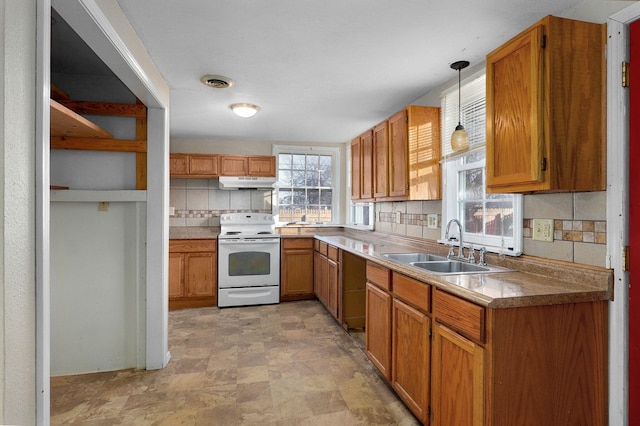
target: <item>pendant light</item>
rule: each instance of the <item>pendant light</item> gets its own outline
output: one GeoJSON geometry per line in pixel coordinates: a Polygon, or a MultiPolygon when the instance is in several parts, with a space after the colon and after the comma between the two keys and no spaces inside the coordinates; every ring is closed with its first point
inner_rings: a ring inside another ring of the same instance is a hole
{"type": "Polygon", "coordinates": [[[459,121],[451,137],[451,147],[454,152],[457,152],[467,150],[469,147],[468,135],[461,123],[461,96],[460,92],[461,84],[461,70],[469,66],[469,62],[464,60],[455,62],[450,65],[451,68],[458,71],[458,89],[459,101],[458,105],[459,113],[459,121]]]}

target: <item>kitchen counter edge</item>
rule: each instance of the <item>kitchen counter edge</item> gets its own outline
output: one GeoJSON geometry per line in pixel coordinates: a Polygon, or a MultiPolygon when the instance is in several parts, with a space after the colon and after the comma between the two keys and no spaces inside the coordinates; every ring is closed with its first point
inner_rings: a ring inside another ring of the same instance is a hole
{"type": "MultiPolygon", "coordinates": [[[[476,304],[490,308],[508,308],[602,301],[610,301],[613,295],[613,273],[603,269],[591,268],[602,276],[602,281],[596,278],[589,285],[576,281],[570,281],[529,272],[520,271],[480,274],[436,275],[405,264],[384,258],[380,254],[390,252],[407,252],[415,249],[385,240],[378,248],[375,241],[366,241],[343,235],[322,235],[317,234],[315,238],[395,271],[463,298],[476,304]]],[[[562,265],[560,273],[570,274],[566,265],[562,265]]]]}

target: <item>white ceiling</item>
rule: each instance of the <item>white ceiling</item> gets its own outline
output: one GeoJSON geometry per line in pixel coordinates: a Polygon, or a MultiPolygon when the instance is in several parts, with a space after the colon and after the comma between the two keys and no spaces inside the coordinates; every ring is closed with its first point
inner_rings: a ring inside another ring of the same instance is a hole
{"type": "Polygon", "coordinates": [[[559,14],[584,0],[269,0],[155,0],[117,0],[171,88],[171,137],[176,138],[205,138],[211,140],[246,140],[330,143],[347,141],[455,76],[449,65],[458,60],[469,60],[473,66],[482,62],[486,54],[545,15],[559,14]],[[212,89],[200,83],[200,77],[208,73],[225,75],[236,82],[230,89],[212,89]],[[261,110],[254,118],[244,119],[232,115],[229,105],[238,101],[260,105],[261,110]]]}

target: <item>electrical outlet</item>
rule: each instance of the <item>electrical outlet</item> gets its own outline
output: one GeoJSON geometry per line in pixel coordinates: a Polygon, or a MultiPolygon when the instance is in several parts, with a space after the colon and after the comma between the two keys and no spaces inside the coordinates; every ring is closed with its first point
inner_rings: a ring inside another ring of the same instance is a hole
{"type": "Polygon", "coordinates": [[[534,240],[544,241],[548,242],[552,242],[553,240],[554,227],[552,219],[533,219],[533,234],[532,236],[534,240]]]}
{"type": "Polygon", "coordinates": [[[98,211],[107,212],[109,209],[109,202],[99,202],[98,205],[98,211]]]}
{"type": "Polygon", "coordinates": [[[402,223],[401,222],[401,212],[397,211],[396,213],[395,211],[395,222],[398,224],[402,223]]]}
{"type": "Polygon", "coordinates": [[[436,229],[438,224],[438,214],[434,213],[432,214],[428,214],[427,217],[427,227],[431,229],[436,229]]]}

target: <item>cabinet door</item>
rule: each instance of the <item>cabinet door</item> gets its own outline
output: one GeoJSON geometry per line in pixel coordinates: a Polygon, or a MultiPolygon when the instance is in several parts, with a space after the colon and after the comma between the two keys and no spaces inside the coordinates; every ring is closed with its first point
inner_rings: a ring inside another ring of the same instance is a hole
{"type": "Polygon", "coordinates": [[[248,157],[248,172],[249,176],[264,177],[276,177],[276,167],[275,156],[258,156],[254,157],[248,157]]]}
{"type": "Polygon", "coordinates": [[[407,111],[403,110],[392,116],[388,121],[389,147],[389,153],[388,166],[389,168],[388,189],[390,197],[406,197],[408,189],[408,179],[407,156],[408,146],[407,111]]]}
{"type": "Polygon", "coordinates": [[[432,402],[431,419],[433,425],[462,425],[479,426],[484,424],[484,348],[465,338],[444,326],[436,324],[433,329],[434,333],[432,367],[432,402]]]}
{"type": "Polygon", "coordinates": [[[207,176],[214,177],[218,176],[218,155],[189,155],[189,175],[202,175],[207,176]]]}
{"type": "Polygon", "coordinates": [[[543,125],[543,49],[540,44],[544,33],[541,25],[522,34],[487,56],[486,95],[486,170],[487,188],[498,188],[502,186],[534,184],[543,181],[544,138],[543,125]]]}
{"type": "Polygon", "coordinates": [[[429,402],[430,356],[430,341],[429,337],[430,319],[423,313],[394,298],[393,303],[393,340],[392,357],[393,361],[392,368],[393,375],[392,385],[398,394],[418,418],[424,423],[428,423],[427,415],[429,402]]]}
{"type": "Polygon", "coordinates": [[[387,380],[391,380],[391,304],[392,298],[390,294],[368,282],[366,288],[366,324],[365,328],[366,350],[366,355],[387,380]]]}
{"type": "Polygon", "coordinates": [[[374,166],[373,170],[374,184],[374,197],[379,198],[383,198],[389,196],[388,181],[388,166],[389,154],[388,131],[387,122],[383,122],[376,126],[373,131],[373,144],[374,166]]]}
{"type": "Polygon", "coordinates": [[[188,161],[188,156],[184,154],[170,154],[170,176],[184,176],[189,174],[188,161]]]}
{"type": "Polygon", "coordinates": [[[248,162],[247,157],[243,156],[222,155],[220,158],[220,176],[244,176],[248,175],[248,162]]]}
{"type": "Polygon", "coordinates": [[[168,278],[169,286],[168,290],[169,294],[169,298],[176,298],[184,296],[185,283],[184,280],[184,267],[185,263],[184,254],[180,253],[175,253],[169,252],[169,276],[168,278]]]}
{"type": "Polygon", "coordinates": [[[369,131],[360,136],[361,168],[361,177],[360,181],[361,189],[361,199],[369,200],[374,198],[373,183],[373,131],[369,131]]]}
{"type": "Polygon", "coordinates": [[[327,257],[322,255],[318,252],[314,252],[314,292],[316,296],[325,307],[327,306],[328,298],[328,285],[327,281],[328,273],[328,261],[327,257]]]}
{"type": "Polygon", "coordinates": [[[186,295],[190,297],[205,296],[214,296],[216,293],[216,253],[186,253],[185,259],[186,295]]]}
{"type": "Polygon", "coordinates": [[[417,106],[408,106],[408,128],[409,140],[408,144],[409,150],[408,156],[409,174],[409,196],[411,200],[432,200],[441,199],[441,183],[440,150],[441,141],[440,130],[440,108],[417,106]]]}
{"type": "Polygon", "coordinates": [[[359,200],[361,197],[361,182],[362,178],[361,163],[361,141],[360,137],[354,138],[351,143],[351,200],[359,200]]]}
{"type": "Polygon", "coordinates": [[[339,292],[339,269],[338,264],[335,260],[327,259],[327,308],[332,315],[336,318],[338,318],[339,292]]]}
{"type": "Polygon", "coordinates": [[[281,261],[282,269],[281,298],[285,300],[288,298],[292,299],[299,299],[308,296],[312,298],[314,293],[313,282],[314,276],[313,272],[314,264],[314,253],[312,249],[288,249],[282,251],[282,257],[281,261]]]}

